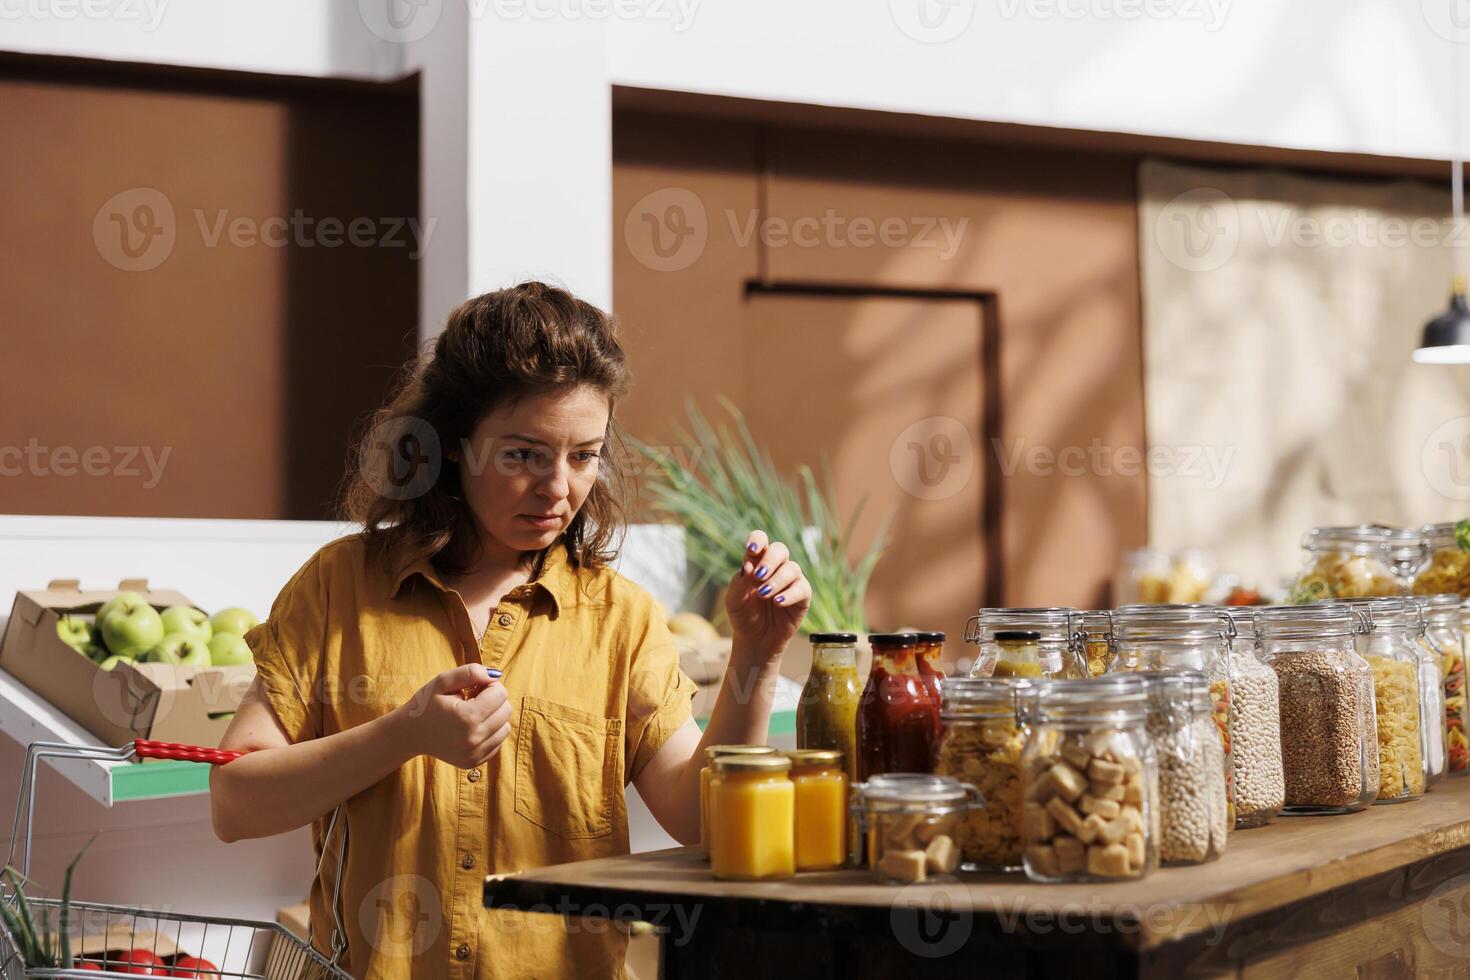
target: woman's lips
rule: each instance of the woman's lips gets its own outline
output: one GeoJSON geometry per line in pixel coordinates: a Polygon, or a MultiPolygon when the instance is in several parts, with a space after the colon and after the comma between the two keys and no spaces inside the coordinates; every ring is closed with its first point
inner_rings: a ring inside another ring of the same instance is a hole
{"type": "Polygon", "coordinates": [[[526,522],[532,526],[543,529],[554,528],[560,525],[562,519],[558,516],[545,517],[534,515],[524,515],[519,515],[519,519],[526,522]]]}

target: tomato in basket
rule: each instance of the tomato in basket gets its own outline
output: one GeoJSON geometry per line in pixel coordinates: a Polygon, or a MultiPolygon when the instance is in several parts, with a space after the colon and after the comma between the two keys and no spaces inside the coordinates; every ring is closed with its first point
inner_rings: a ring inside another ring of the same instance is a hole
{"type": "Polygon", "coordinates": [[[174,961],[167,975],[171,977],[203,978],[218,977],[218,968],[208,960],[192,956],[182,956],[174,961]]]}

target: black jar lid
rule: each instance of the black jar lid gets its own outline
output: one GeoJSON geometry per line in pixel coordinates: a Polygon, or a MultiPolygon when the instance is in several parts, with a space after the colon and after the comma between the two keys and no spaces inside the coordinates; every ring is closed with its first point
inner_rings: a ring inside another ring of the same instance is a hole
{"type": "Polygon", "coordinates": [[[999,642],[1038,642],[1041,638],[1041,633],[1036,631],[1020,630],[1002,630],[994,632],[994,641],[999,642]]]}
{"type": "Polygon", "coordinates": [[[904,632],[900,633],[879,633],[869,634],[868,639],[870,644],[878,646],[915,646],[918,642],[918,634],[913,632],[904,632]]]}
{"type": "Polygon", "coordinates": [[[821,632],[809,634],[809,643],[814,644],[855,644],[857,640],[857,634],[846,632],[821,632]]]}
{"type": "Polygon", "coordinates": [[[944,643],[946,639],[946,633],[939,631],[921,631],[916,634],[920,643],[944,643]]]}

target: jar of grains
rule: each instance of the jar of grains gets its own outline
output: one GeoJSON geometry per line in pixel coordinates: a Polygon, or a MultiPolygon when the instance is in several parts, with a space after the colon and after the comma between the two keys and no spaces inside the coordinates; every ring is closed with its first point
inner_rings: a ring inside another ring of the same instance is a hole
{"type": "Polygon", "coordinates": [[[1241,829],[1261,826],[1273,820],[1284,805],[1285,787],[1282,770],[1279,689],[1276,673],[1261,660],[1252,607],[1228,607],[1226,611],[1235,626],[1230,644],[1229,667],[1231,698],[1230,723],[1231,758],[1234,780],[1235,828],[1241,829]]]}
{"type": "Polygon", "coordinates": [[[1081,611],[1074,617],[1075,629],[1075,641],[1083,651],[1090,676],[1096,677],[1106,672],[1112,653],[1112,615],[1110,610],[1081,611]]]}
{"type": "Polygon", "coordinates": [[[1380,787],[1376,803],[1398,803],[1421,798],[1427,786],[1428,761],[1421,680],[1421,658],[1417,640],[1419,621],[1417,605],[1398,599],[1353,600],[1346,604],[1361,618],[1356,637],[1356,648],[1373,672],[1380,769],[1380,787]]]}
{"type": "Polygon", "coordinates": [[[1316,527],[1305,536],[1301,545],[1306,554],[1305,563],[1292,588],[1288,600],[1291,604],[1300,604],[1335,599],[1395,596],[1398,592],[1398,585],[1389,563],[1390,529],[1381,525],[1360,525],[1348,527],[1316,527]]]}
{"type": "Polygon", "coordinates": [[[972,677],[1013,676],[1033,678],[1057,678],[1084,679],[1089,676],[1084,658],[1074,644],[1073,619],[1077,611],[1070,608],[985,608],[967,621],[965,639],[979,646],[975,663],[970,673],[972,677]]]}
{"type": "Polygon", "coordinates": [[[1232,694],[1229,677],[1229,644],[1234,628],[1231,618],[1222,608],[1203,604],[1184,605],[1138,605],[1121,607],[1113,613],[1114,655],[1110,670],[1115,672],[1152,671],[1201,671],[1208,677],[1214,717],[1222,741],[1224,777],[1226,781],[1230,826],[1234,827],[1232,739],[1230,724],[1232,694]]]}
{"type": "Polygon", "coordinates": [[[1105,881],[1143,877],[1157,867],[1159,856],[1158,770],[1153,746],[1145,730],[1149,695],[1143,676],[1110,674],[1094,680],[1062,680],[1042,682],[1026,714],[1032,725],[1022,760],[1023,788],[1022,842],[1026,875],[1040,882],[1105,881]]]}
{"type": "Polygon", "coordinates": [[[1464,682],[1464,656],[1460,598],[1456,593],[1423,597],[1420,601],[1427,628],[1421,643],[1439,660],[1443,682],[1443,696],[1445,716],[1446,773],[1453,775],[1470,772],[1470,746],[1465,733],[1466,712],[1464,682]]]}
{"type": "Polygon", "coordinates": [[[963,813],[954,831],[964,871],[1017,871],[1022,868],[1021,822],[1022,812],[1020,760],[1027,736],[1019,698],[1033,685],[1025,679],[982,678],[949,678],[944,684],[942,710],[942,731],[936,757],[935,774],[950,776],[978,788],[987,805],[963,813]]]}
{"type": "Polygon", "coordinates": [[[1160,860],[1166,864],[1196,864],[1214,860],[1224,852],[1229,827],[1222,740],[1213,720],[1208,678],[1203,672],[1190,671],[1175,673],[1144,673],[1150,699],[1146,726],[1157,756],[1161,831],[1159,837],[1160,860]]]}
{"type": "Polygon", "coordinates": [[[1376,798],[1379,788],[1378,744],[1372,671],[1355,649],[1354,636],[1359,619],[1345,604],[1324,603],[1310,606],[1260,608],[1255,611],[1255,626],[1262,657],[1276,674],[1279,687],[1282,767],[1285,787],[1284,813],[1344,813],[1363,809],[1376,798]]]}

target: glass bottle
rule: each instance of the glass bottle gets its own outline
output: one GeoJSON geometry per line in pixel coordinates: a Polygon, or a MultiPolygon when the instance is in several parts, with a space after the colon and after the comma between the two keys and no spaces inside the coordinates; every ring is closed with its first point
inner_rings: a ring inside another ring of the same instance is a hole
{"type": "Polygon", "coordinates": [[[1373,673],[1380,780],[1377,803],[1397,803],[1421,798],[1427,787],[1431,749],[1424,700],[1424,660],[1417,642],[1419,619],[1417,605],[1398,599],[1349,600],[1346,604],[1360,617],[1360,627],[1356,635],[1356,648],[1373,673]]]}
{"type": "Polygon", "coordinates": [[[790,877],[795,873],[795,792],[789,774],[792,762],[781,755],[726,755],[715,758],[710,786],[709,847],[712,874],[720,880],[756,880],[790,877]]]}
{"type": "Polygon", "coordinates": [[[1033,685],[1027,680],[1000,678],[952,678],[946,681],[942,707],[942,731],[936,755],[935,774],[950,776],[977,787],[986,804],[963,815],[954,829],[964,871],[1004,872],[1021,870],[1021,755],[1028,734],[1019,697],[1033,685]]]}
{"type": "Polygon", "coordinates": [[[1470,552],[1461,547],[1456,523],[1442,523],[1423,526],[1421,533],[1429,553],[1428,563],[1417,573],[1411,587],[1412,594],[1427,595],[1454,593],[1470,599],[1470,552]]]}
{"type": "Polygon", "coordinates": [[[1443,695],[1445,715],[1446,772],[1451,775],[1460,775],[1470,770],[1470,744],[1466,737],[1465,663],[1461,617],[1461,598],[1455,594],[1443,594],[1423,597],[1420,601],[1427,628],[1422,641],[1439,660],[1443,679],[1443,695]]]}
{"type": "Polygon", "coordinates": [[[1316,527],[1303,538],[1302,547],[1306,554],[1305,563],[1292,588],[1288,602],[1298,604],[1335,599],[1396,596],[1398,585],[1389,564],[1390,529],[1381,525],[1359,525],[1347,527],[1316,527]]]}
{"type": "Polygon", "coordinates": [[[1261,658],[1253,607],[1228,607],[1224,610],[1231,618],[1235,628],[1230,642],[1229,667],[1231,697],[1230,740],[1236,830],[1261,826],[1276,818],[1285,803],[1285,786],[1282,769],[1279,687],[1276,674],[1261,658]]]}
{"type": "Polygon", "coordinates": [[[1108,881],[1144,877],[1157,867],[1159,859],[1158,768],[1153,746],[1145,730],[1148,704],[1146,681],[1138,675],[1111,675],[1089,680],[1056,680],[1041,682],[1029,716],[1033,724],[1022,756],[1023,792],[1022,838],[1024,867],[1029,878],[1042,882],[1108,881]]]}
{"type": "Polygon", "coordinates": [[[1064,678],[1083,679],[1089,676],[1085,661],[1077,647],[1074,635],[1074,619],[1078,610],[1062,607],[1041,608],[985,608],[967,622],[966,641],[979,645],[976,660],[970,673],[971,677],[1006,676],[1004,672],[1019,664],[1023,676],[1038,678],[1064,678]],[[1035,634],[1033,639],[1025,639],[1016,634],[1035,634]]]}
{"type": "Polygon", "coordinates": [[[913,633],[870,634],[873,659],[868,679],[860,698],[857,714],[858,768],[860,781],[866,781],[876,774],[905,772],[926,773],[932,769],[932,756],[939,706],[932,701],[919,675],[916,663],[917,634],[913,633]]]}
{"type": "Polygon", "coordinates": [[[705,764],[700,773],[700,846],[708,855],[709,825],[708,819],[709,807],[709,789],[713,771],[712,766],[717,758],[727,755],[774,755],[777,750],[768,746],[726,744],[712,746],[705,748],[705,764]]]}
{"type": "Polygon", "coordinates": [[[797,871],[830,870],[842,867],[847,860],[848,784],[840,752],[829,749],[799,749],[785,754],[791,761],[790,778],[794,788],[795,822],[795,865],[797,871]]]}
{"type": "Polygon", "coordinates": [[[831,749],[841,752],[849,781],[855,782],[857,777],[857,758],[856,715],[862,688],[859,678],[856,657],[856,633],[813,633],[810,638],[812,649],[812,665],[798,703],[796,714],[796,744],[798,749],[831,749]]]}
{"type": "MultiPolygon", "coordinates": [[[[917,633],[918,641],[916,656],[916,664],[922,681],[932,701],[938,706],[942,702],[942,687],[945,677],[942,659],[946,633],[936,631],[922,631],[917,633]]],[[[936,719],[936,738],[938,734],[938,724],[936,719]]]]}
{"type": "Polygon", "coordinates": [[[984,804],[976,788],[946,776],[906,773],[902,774],[880,774],[854,788],[853,810],[865,842],[866,859],[876,880],[887,883],[915,883],[936,875],[951,875],[959,865],[960,853],[955,841],[956,828],[967,813],[984,804]]]}
{"type": "Polygon", "coordinates": [[[1346,813],[1363,809],[1377,797],[1380,782],[1373,671],[1356,650],[1355,636],[1362,618],[1342,603],[1322,603],[1313,605],[1256,608],[1254,618],[1262,659],[1276,672],[1279,688],[1282,766],[1285,786],[1284,814],[1346,813]]]}
{"type": "Polygon", "coordinates": [[[1209,678],[1198,670],[1172,673],[1144,673],[1150,699],[1146,727],[1156,753],[1159,777],[1160,834],[1158,844],[1163,864],[1197,864],[1214,860],[1223,853],[1232,821],[1226,793],[1226,767],[1219,732],[1214,722],[1209,678]]]}

